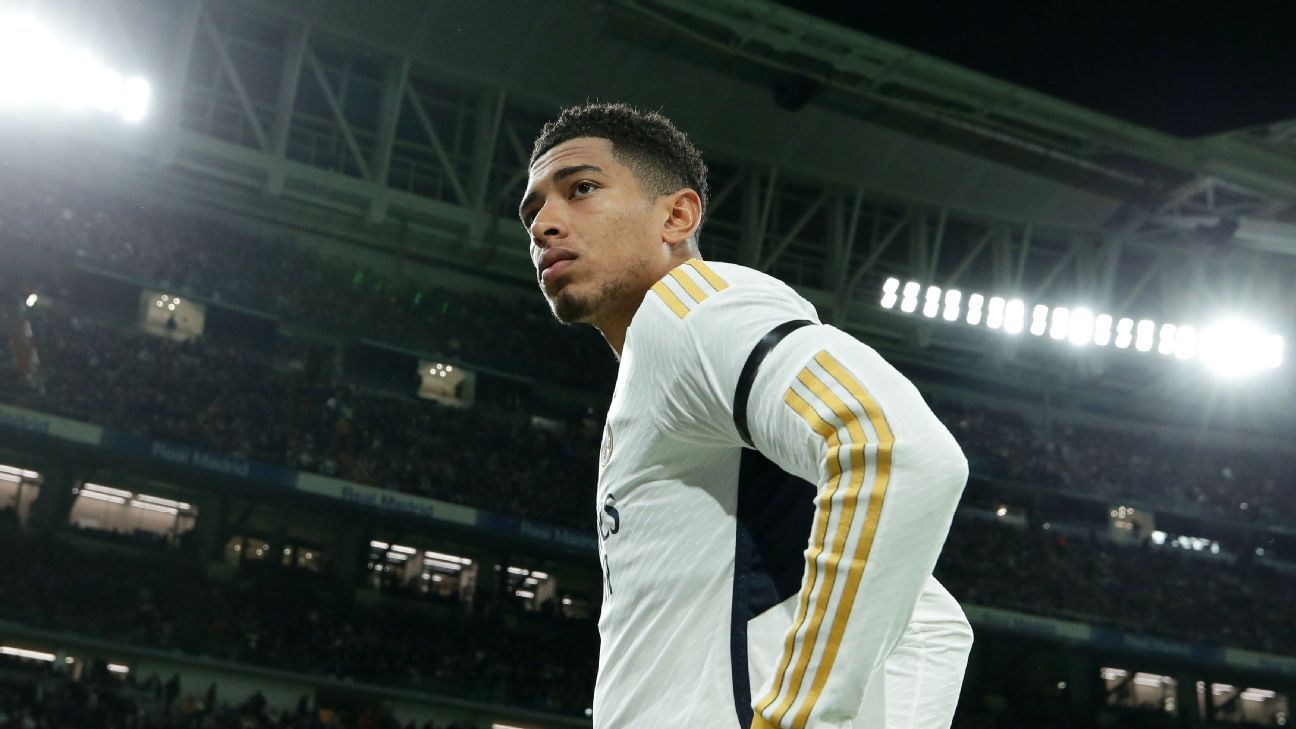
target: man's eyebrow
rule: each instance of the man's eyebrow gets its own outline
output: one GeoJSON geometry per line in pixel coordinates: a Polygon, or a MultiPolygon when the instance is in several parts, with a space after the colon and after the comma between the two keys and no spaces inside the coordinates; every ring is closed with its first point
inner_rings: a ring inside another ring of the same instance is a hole
{"type": "MultiPolygon", "coordinates": [[[[591,164],[581,164],[560,168],[553,174],[552,179],[556,182],[560,182],[572,176],[585,172],[603,173],[602,168],[591,164]]],[[[539,197],[539,193],[533,190],[524,197],[519,207],[519,217],[523,217],[524,211],[539,197]]]]}

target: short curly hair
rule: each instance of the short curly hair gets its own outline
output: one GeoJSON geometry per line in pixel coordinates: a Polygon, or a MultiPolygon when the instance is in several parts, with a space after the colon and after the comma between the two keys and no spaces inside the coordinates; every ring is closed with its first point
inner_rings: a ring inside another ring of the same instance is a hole
{"type": "MultiPolygon", "coordinates": [[[[699,150],[686,135],[662,114],[639,109],[623,103],[591,103],[565,108],[558,117],[544,125],[536,138],[530,160],[531,165],[541,156],[558,145],[575,138],[588,137],[607,139],[611,144],[615,156],[630,169],[645,191],[655,197],[670,194],[687,187],[695,191],[701,200],[701,216],[704,222],[709,201],[708,169],[699,150]]],[[[700,224],[689,242],[695,250],[702,225],[700,224]]]]}

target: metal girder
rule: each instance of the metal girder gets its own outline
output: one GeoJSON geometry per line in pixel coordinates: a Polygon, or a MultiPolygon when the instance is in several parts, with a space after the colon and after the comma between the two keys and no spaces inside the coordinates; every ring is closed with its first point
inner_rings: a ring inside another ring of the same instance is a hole
{"type": "Polygon", "coordinates": [[[863,263],[857,267],[848,280],[846,286],[847,290],[853,290],[877,262],[913,218],[913,210],[906,212],[878,242],[863,263]]]}
{"type": "Polygon", "coordinates": [[[242,109],[244,118],[251,130],[261,151],[269,151],[271,147],[269,139],[251,101],[238,71],[218,30],[204,9],[199,13],[200,24],[215,49],[226,78],[230,84],[242,109]]]}
{"type": "Polygon", "coordinates": [[[813,204],[804,211],[770,253],[761,263],[760,270],[769,271],[778,259],[796,239],[797,237],[828,200],[829,193],[825,192],[818,197],[813,204]]]}
{"type": "MultiPolygon", "coordinates": [[[[280,80],[271,135],[272,147],[272,155],[281,160],[285,159],[293,115],[300,86],[301,72],[309,39],[309,26],[302,24],[296,27],[289,37],[280,74],[280,80]]],[[[278,195],[282,193],[284,182],[283,166],[276,166],[267,178],[267,192],[272,195],[278,195]]]]}
{"type": "Polygon", "coordinates": [[[413,82],[407,82],[406,86],[407,96],[410,106],[438,161],[441,165],[448,181],[460,204],[466,207],[471,207],[470,199],[466,191],[432,122],[423,105],[413,82]]]}
{"type": "Polygon", "coordinates": [[[174,161],[177,139],[181,123],[181,104],[192,60],[194,44],[198,33],[202,10],[202,0],[182,0],[175,45],[170,54],[170,72],[163,88],[159,142],[157,153],[159,163],[167,165],[174,161]]]}
{"type": "Polygon", "coordinates": [[[344,140],[351,153],[353,161],[360,171],[363,179],[372,181],[373,177],[370,166],[353,132],[340,103],[331,86],[322,66],[311,48],[308,45],[305,49],[305,62],[310,68],[321,90],[326,103],[330,110],[344,140]]]}
{"type": "MultiPolygon", "coordinates": [[[[371,164],[373,171],[373,182],[386,190],[388,183],[388,177],[391,166],[391,158],[409,73],[410,63],[408,58],[403,58],[387,67],[382,97],[382,107],[379,114],[377,143],[372,153],[371,164]]],[[[377,197],[370,206],[369,216],[370,222],[381,222],[386,213],[386,195],[377,197]]]]}

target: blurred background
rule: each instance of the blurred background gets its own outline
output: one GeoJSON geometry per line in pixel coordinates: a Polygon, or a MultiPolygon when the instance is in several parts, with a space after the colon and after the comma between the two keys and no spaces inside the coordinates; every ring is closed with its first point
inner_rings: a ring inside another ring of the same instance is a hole
{"type": "Polygon", "coordinates": [[[713,195],[703,255],[756,267],[792,284],[831,322],[876,348],[913,380],[965,448],[973,474],[936,573],[963,604],[977,634],[955,727],[1284,727],[1296,687],[1296,417],[1290,347],[1296,321],[1296,102],[1286,4],[1055,8],[1030,14],[939,6],[888,9],[728,0],[617,0],[529,3],[50,0],[0,5],[0,727],[206,727],[554,729],[589,727],[601,589],[592,513],[598,440],[617,365],[596,331],[555,325],[538,291],[516,213],[534,133],[565,104],[614,99],[665,111],[703,148],[712,170],[713,195]]]}

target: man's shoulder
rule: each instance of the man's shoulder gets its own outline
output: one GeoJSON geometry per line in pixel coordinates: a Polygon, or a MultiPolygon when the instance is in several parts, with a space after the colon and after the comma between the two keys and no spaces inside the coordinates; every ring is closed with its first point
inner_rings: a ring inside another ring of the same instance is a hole
{"type": "Polygon", "coordinates": [[[714,335],[730,330],[746,322],[768,318],[807,318],[817,322],[818,318],[813,306],[786,284],[776,278],[742,265],[691,259],[677,267],[652,286],[644,302],[646,318],[654,320],[654,329],[680,330],[684,327],[714,335]]]}
{"type": "Polygon", "coordinates": [[[627,339],[627,348],[646,365],[672,370],[683,367],[694,371],[691,376],[708,375],[690,366],[700,358],[711,363],[710,371],[740,368],[758,341],[777,326],[793,320],[820,321],[814,307],[790,287],[777,279],[744,266],[693,259],[680,265],[653,286],[632,323],[627,339]]]}

